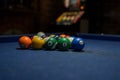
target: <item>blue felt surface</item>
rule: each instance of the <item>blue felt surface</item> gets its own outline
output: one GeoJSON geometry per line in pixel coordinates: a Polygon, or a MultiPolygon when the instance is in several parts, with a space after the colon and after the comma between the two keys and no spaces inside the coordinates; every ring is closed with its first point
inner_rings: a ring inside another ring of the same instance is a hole
{"type": "Polygon", "coordinates": [[[68,51],[63,52],[55,50],[55,51],[34,50],[21,50],[17,48],[19,47],[17,42],[5,43],[0,43],[0,80],[120,80],[120,42],[109,41],[93,40],[88,39],[90,40],[85,39],[86,45],[84,49],[84,52],[75,52],[70,50],[68,51]]]}
{"type": "Polygon", "coordinates": [[[120,35],[116,35],[104,34],[84,34],[78,33],[77,36],[80,37],[87,39],[92,39],[99,40],[103,40],[116,41],[120,41],[120,35]]]}

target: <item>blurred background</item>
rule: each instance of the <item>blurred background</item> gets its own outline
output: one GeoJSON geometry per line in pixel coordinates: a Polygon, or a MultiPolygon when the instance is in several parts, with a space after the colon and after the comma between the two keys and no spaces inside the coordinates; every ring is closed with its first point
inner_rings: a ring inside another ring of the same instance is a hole
{"type": "MultiPolygon", "coordinates": [[[[0,0],[0,35],[4,35],[25,34],[31,34],[36,33],[40,31],[47,32],[56,32],[58,31],[54,30],[53,26],[57,28],[59,26],[55,25],[56,18],[57,19],[63,12],[67,11],[65,6],[64,4],[64,0],[0,0]]],[[[106,34],[112,34],[119,35],[120,33],[120,4],[119,6],[120,0],[85,0],[85,13],[82,17],[80,21],[79,30],[80,33],[89,33],[106,34]]]]}

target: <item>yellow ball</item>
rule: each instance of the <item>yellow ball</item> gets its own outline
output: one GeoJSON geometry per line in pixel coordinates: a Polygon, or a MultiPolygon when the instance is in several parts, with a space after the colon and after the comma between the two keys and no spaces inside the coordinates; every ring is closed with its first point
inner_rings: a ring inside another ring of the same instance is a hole
{"type": "Polygon", "coordinates": [[[33,36],[32,43],[32,48],[35,49],[42,49],[45,43],[45,40],[37,36],[35,36],[34,38],[33,36]]]}
{"type": "Polygon", "coordinates": [[[48,37],[54,37],[56,35],[52,34],[48,37]]]}

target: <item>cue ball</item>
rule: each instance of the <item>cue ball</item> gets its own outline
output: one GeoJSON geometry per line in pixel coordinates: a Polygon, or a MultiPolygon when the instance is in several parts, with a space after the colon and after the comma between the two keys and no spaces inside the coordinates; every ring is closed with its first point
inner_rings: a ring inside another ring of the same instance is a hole
{"type": "Polygon", "coordinates": [[[23,49],[28,48],[31,46],[32,41],[30,37],[28,36],[21,36],[19,39],[19,44],[20,48],[25,48],[23,49]]]}
{"type": "Polygon", "coordinates": [[[82,38],[76,37],[78,38],[74,38],[72,42],[72,49],[78,51],[84,50],[83,49],[85,45],[85,43],[82,38]]]}

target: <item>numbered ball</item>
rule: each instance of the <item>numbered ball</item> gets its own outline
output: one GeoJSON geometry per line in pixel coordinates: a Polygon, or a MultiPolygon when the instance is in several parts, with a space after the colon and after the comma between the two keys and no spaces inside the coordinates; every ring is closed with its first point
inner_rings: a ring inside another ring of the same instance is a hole
{"type": "Polygon", "coordinates": [[[58,36],[62,37],[66,37],[66,34],[63,34],[63,33],[58,36]]]}
{"type": "Polygon", "coordinates": [[[45,38],[46,36],[47,35],[43,32],[38,32],[37,35],[38,36],[42,38],[45,38]]]}
{"type": "Polygon", "coordinates": [[[45,44],[45,49],[50,50],[56,49],[57,44],[57,40],[54,38],[52,37],[48,39],[45,44]]]}
{"type": "Polygon", "coordinates": [[[72,48],[72,43],[74,39],[74,37],[66,37],[69,39],[70,43],[70,48],[72,48]]]}
{"type": "Polygon", "coordinates": [[[49,37],[54,37],[56,35],[54,34],[50,34],[49,37]]]}
{"type": "Polygon", "coordinates": [[[46,44],[47,41],[50,37],[45,36],[47,37],[44,38],[46,44]]]}
{"type": "Polygon", "coordinates": [[[59,39],[59,35],[55,35],[54,37],[57,41],[59,39]]]}
{"type": "Polygon", "coordinates": [[[72,49],[79,51],[83,50],[83,49],[85,45],[85,43],[82,38],[74,38],[72,42],[72,49]]]}
{"type": "Polygon", "coordinates": [[[69,39],[65,38],[60,38],[58,41],[58,47],[57,45],[58,49],[59,50],[60,50],[64,51],[69,49],[70,47],[70,43],[69,39]]]}
{"type": "Polygon", "coordinates": [[[21,36],[19,39],[19,44],[20,48],[29,48],[31,45],[32,41],[30,37],[26,36],[21,36]]]}
{"type": "Polygon", "coordinates": [[[45,43],[45,40],[37,36],[34,36],[32,40],[32,48],[35,49],[42,49],[45,43]]]}

